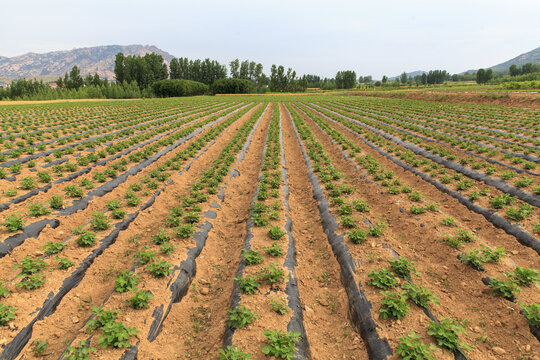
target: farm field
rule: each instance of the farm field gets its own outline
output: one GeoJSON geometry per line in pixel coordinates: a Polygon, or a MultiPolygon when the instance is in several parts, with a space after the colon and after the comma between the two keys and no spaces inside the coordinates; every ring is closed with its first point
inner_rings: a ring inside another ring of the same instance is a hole
{"type": "Polygon", "coordinates": [[[0,359],[463,359],[540,359],[540,109],[360,96],[300,96],[230,96],[140,100],[4,105],[0,112],[0,359]]]}

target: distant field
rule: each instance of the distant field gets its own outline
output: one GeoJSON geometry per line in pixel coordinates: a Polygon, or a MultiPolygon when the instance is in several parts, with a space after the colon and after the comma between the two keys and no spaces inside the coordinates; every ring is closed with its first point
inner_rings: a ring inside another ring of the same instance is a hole
{"type": "Polygon", "coordinates": [[[281,338],[284,353],[299,359],[395,359],[406,342],[430,344],[433,358],[443,359],[531,359],[540,357],[538,339],[540,320],[538,273],[540,269],[540,110],[521,102],[521,107],[387,98],[398,91],[367,96],[307,95],[226,96],[115,101],[95,100],[0,102],[0,274],[0,359],[33,358],[36,353],[44,358],[107,359],[217,359],[220,350],[233,345],[257,359],[267,359],[269,339],[281,338]]]}

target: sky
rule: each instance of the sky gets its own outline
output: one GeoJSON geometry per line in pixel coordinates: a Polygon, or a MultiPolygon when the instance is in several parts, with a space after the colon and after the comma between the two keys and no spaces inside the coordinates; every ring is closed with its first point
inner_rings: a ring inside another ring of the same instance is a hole
{"type": "Polygon", "coordinates": [[[100,45],[127,45],[131,44],[154,45],[176,57],[208,58],[227,63],[235,58],[252,60],[263,64],[267,74],[272,64],[293,68],[299,74],[315,74],[325,77],[334,77],[338,70],[354,70],[359,75],[372,75],[374,79],[417,70],[444,69],[453,73],[495,65],[540,46],[540,0],[534,0],[271,0],[182,0],[172,1],[153,0],[23,0],[13,1],[3,0],[0,36],[0,56],[12,57],[29,52],[39,53],[100,45]]]}

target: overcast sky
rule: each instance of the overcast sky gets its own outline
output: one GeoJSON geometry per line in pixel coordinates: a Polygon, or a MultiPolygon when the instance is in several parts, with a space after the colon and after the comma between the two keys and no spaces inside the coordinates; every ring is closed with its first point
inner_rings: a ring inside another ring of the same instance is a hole
{"type": "Polygon", "coordinates": [[[540,46],[540,0],[288,0],[180,0],[176,1],[146,0],[19,0],[15,1],[3,0],[1,5],[0,56],[15,56],[30,52],[38,53],[82,47],[113,44],[124,45],[132,44],[155,45],[177,57],[210,58],[226,63],[235,58],[254,60],[263,64],[267,73],[272,63],[294,68],[298,74],[310,73],[333,77],[338,70],[355,70],[358,75],[372,75],[378,79],[384,74],[392,76],[405,71],[443,69],[456,73],[475,68],[492,66],[540,46]]]}

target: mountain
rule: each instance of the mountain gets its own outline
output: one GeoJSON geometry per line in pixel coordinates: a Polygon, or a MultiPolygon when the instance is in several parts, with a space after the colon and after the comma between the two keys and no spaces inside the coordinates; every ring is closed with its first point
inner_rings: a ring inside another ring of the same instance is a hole
{"type": "MultiPolygon", "coordinates": [[[[419,71],[415,71],[406,73],[408,77],[412,77],[413,78],[418,75],[422,75],[423,73],[427,73],[426,71],[418,70],[419,71]]],[[[396,76],[390,77],[389,76],[388,81],[393,81],[400,78],[401,74],[396,76]]]]}
{"type": "Polygon", "coordinates": [[[19,56],[9,58],[0,56],[0,78],[35,78],[53,79],[68,73],[74,65],[78,66],[82,76],[96,72],[103,78],[113,79],[114,75],[114,67],[115,57],[118,52],[122,52],[126,55],[142,55],[153,52],[163,56],[167,64],[174,56],[154,46],[146,45],[128,45],[126,46],[116,45],[81,48],[71,50],[50,52],[42,54],[30,53],[19,56]]]}
{"type": "MultiPolygon", "coordinates": [[[[518,66],[522,66],[522,65],[527,63],[540,64],[540,47],[535,49],[528,52],[522,54],[516,57],[504,62],[497,65],[492,66],[485,69],[491,69],[495,72],[501,72],[508,73],[510,66],[514,64],[518,66]]],[[[472,69],[466,71],[460,74],[474,73],[478,70],[472,69]]]]}
{"type": "Polygon", "coordinates": [[[514,64],[518,66],[522,66],[524,64],[529,63],[540,64],[540,47],[533,50],[522,54],[514,58],[500,64],[490,67],[493,71],[504,72],[508,72],[509,67],[514,64]]]}

